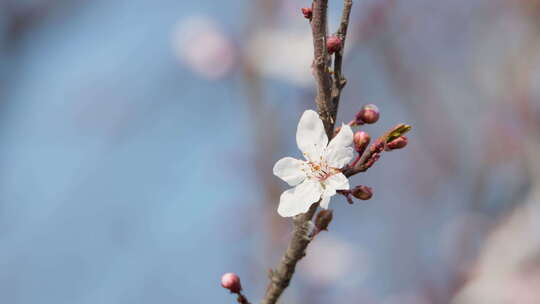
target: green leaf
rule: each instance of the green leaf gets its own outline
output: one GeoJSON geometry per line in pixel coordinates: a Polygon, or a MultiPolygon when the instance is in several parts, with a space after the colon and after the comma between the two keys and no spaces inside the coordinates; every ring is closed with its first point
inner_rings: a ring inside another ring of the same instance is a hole
{"type": "Polygon", "coordinates": [[[394,140],[405,134],[411,130],[412,126],[405,124],[399,124],[386,133],[386,143],[392,142],[394,140]]]}

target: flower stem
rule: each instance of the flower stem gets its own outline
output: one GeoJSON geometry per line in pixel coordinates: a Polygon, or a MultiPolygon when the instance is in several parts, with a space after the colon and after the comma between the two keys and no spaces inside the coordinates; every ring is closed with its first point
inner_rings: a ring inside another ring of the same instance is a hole
{"type": "Polygon", "coordinates": [[[243,304],[251,304],[244,295],[240,292],[238,292],[237,295],[238,295],[237,300],[238,303],[243,304]]]}
{"type": "Polygon", "coordinates": [[[355,167],[358,162],[358,160],[359,162],[361,158],[361,154],[358,154],[357,156],[349,166],[351,167],[355,167]]]}

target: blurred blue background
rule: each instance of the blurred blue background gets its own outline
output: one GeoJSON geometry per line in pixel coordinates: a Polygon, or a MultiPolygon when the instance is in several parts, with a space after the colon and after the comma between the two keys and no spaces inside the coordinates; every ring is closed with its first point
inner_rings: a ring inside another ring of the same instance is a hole
{"type": "MultiPolygon", "coordinates": [[[[222,273],[232,271],[240,274],[247,296],[255,303],[262,297],[267,279],[266,271],[277,263],[290,237],[291,223],[276,213],[279,194],[287,187],[271,174],[272,163],[284,156],[299,156],[294,140],[297,121],[304,109],[313,108],[314,86],[310,70],[312,44],[309,26],[298,11],[310,1],[133,1],[0,0],[0,303],[231,303],[235,300],[218,285],[222,273]]],[[[282,303],[379,303],[383,304],[464,303],[540,303],[540,294],[529,287],[540,281],[540,255],[538,177],[534,153],[539,146],[540,46],[540,3],[532,0],[497,1],[356,0],[343,70],[348,79],[337,121],[348,121],[363,104],[376,103],[382,112],[380,123],[363,128],[375,137],[397,123],[406,122],[414,126],[407,149],[386,154],[368,173],[352,178],[352,183],[374,187],[374,199],[349,206],[341,196],[331,200],[336,213],[330,231],[319,236],[309,249],[282,303]]],[[[332,0],[330,4],[330,28],[335,30],[343,3],[332,0]]]]}

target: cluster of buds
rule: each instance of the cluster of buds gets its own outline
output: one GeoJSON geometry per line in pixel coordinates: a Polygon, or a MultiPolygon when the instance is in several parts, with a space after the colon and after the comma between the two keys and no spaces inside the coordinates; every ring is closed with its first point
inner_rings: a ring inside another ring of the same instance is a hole
{"type": "Polygon", "coordinates": [[[404,148],[408,142],[408,138],[403,135],[411,129],[411,126],[403,124],[399,124],[380,137],[367,149],[366,149],[362,155],[359,154],[356,160],[350,166],[355,173],[367,171],[381,156],[382,152],[396,150],[404,148]]]}
{"type": "MultiPolygon", "coordinates": [[[[408,125],[400,124],[391,129],[382,136],[377,139],[370,145],[371,139],[370,135],[365,131],[361,130],[355,132],[353,136],[354,147],[357,154],[356,158],[348,165],[343,169],[343,173],[348,177],[360,172],[364,172],[380,159],[382,152],[395,150],[404,148],[408,144],[408,139],[404,134],[412,128],[408,125]]],[[[372,124],[377,122],[380,117],[380,113],[378,107],[372,104],[368,104],[363,106],[355,116],[353,120],[348,124],[351,126],[360,126],[366,124],[372,124]]],[[[347,201],[352,204],[354,198],[361,200],[368,200],[372,198],[373,194],[372,188],[361,185],[355,187],[351,190],[343,190],[338,192],[346,197],[347,201]]]]}

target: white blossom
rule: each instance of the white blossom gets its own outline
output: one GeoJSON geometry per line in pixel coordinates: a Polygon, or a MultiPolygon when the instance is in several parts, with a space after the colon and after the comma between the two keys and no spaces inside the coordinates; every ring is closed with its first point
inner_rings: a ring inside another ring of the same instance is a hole
{"type": "Polygon", "coordinates": [[[273,173],[291,186],[296,186],[283,192],[280,198],[278,213],[284,217],[290,217],[306,212],[312,204],[319,201],[322,208],[327,209],[331,196],[335,195],[337,190],[349,190],[349,182],[346,176],[340,171],[352,158],[354,153],[352,147],[353,133],[349,125],[342,125],[339,133],[328,143],[328,138],[325,132],[324,126],[318,114],[312,110],[308,110],[303,113],[298,125],[296,137],[297,144],[304,156],[305,160],[300,160],[290,157],[281,158],[274,166],[273,173]]]}

